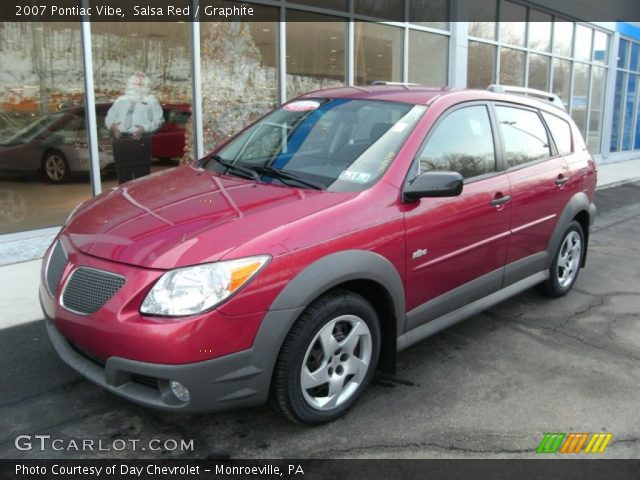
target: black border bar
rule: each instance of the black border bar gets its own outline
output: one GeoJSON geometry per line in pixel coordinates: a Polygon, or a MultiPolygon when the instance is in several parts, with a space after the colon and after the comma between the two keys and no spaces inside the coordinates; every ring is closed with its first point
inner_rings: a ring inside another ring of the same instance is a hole
{"type": "MultiPolygon", "coordinates": [[[[32,22],[37,21],[61,21],[139,22],[212,21],[274,21],[273,7],[261,9],[262,5],[232,0],[24,0],[1,0],[0,5],[0,21],[32,22]]],[[[410,0],[410,22],[473,21],[522,21],[520,14],[505,10],[497,17],[497,0],[410,0]]],[[[640,21],[640,0],[566,0],[562,2],[555,0],[513,0],[513,2],[572,19],[589,22],[598,21],[620,21],[629,22],[640,21]]],[[[405,20],[404,0],[354,0],[356,16],[372,20],[401,22],[405,20]]],[[[309,8],[324,9],[322,0],[312,1],[306,0],[299,9],[309,8]]],[[[342,16],[325,16],[326,21],[345,21],[346,8],[342,16]]],[[[295,0],[290,0],[286,5],[292,9],[296,8],[295,0]]],[[[308,21],[317,21],[317,17],[310,14],[308,21]]]]}
{"type": "Polygon", "coordinates": [[[514,480],[540,479],[587,480],[638,480],[640,473],[640,460],[592,460],[570,459],[563,460],[545,459],[522,460],[324,460],[123,460],[0,460],[0,479],[55,479],[60,480],[83,479],[103,480],[128,479],[191,479],[196,480],[232,478],[236,480],[243,479],[299,479],[312,480],[319,479],[362,480],[390,479],[399,480],[437,479],[452,480],[514,480]]]}

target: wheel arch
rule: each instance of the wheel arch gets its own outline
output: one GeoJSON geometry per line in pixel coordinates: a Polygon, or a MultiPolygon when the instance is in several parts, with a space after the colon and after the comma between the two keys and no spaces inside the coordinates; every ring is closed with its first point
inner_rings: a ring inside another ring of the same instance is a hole
{"type": "Polygon", "coordinates": [[[585,243],[582,256],[581,267],[585,266],[586,260],[588,243],[590,227],[593,223],[596,210],[595,207],[585,192],[577,192],[568,202],[560,215],[553,232],[548,243],[547,250],[549,256],[548,269],[553,261],[554,255],[559,246],[565,231],[573,220],[577,221],[582,227],[585,243]]]}
{"type": "MultiPolygon", "coordinates": [[[[378,254],[368,251],[350,250],[335,253],[322,258],[309,265],[291,280],[271,305],[270,311],[301,311],[318,298],[336,288],[346,289],[362,296],[373,306],[379,316],[381,332],[381,351],[379,367],[387,372],[394,372],[397,337],[404,330],[405,307],[404,287],[399,273],[389,260],[378,254]]],[[[276,348],[279,352],[286,337],[300,315],[296,315],[283,326],[284,333],[276,348]]]]}
{"type": "Polygon", "coordinates": [[[583,267],[586,265],[586,260],[588,248],[590,228],[591,221],[589,213],[585,210],[581,210],[581,211],[577,213],[573,220],[577,221],[581,226],[583,231],[584,239],[584,247],[581,261],[580,266],[583,267]]]}
{"type": "Polygon", "coordinates": [[[42,165],[46,157],[51,153],[57,153],[60,155],[67,161],[67,157],[65,153],[61,150],[58,148],[51,146],[46,146],[48,147],[44,148],[41,157],[41,165],[42,165]]]}

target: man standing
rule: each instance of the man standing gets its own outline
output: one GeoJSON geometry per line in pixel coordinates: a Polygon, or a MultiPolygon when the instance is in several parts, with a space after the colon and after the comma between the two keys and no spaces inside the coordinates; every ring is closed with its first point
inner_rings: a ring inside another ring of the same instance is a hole
{"type": "Polygon", "coordinates": [[[111,131],[113,138],[113,154],[119,184],[145,175],[150,174],[151,150],[151,134],[163,123],[163,114],[161,105],[155,97],[150,93],[148,76],[144,73],[138,72],[129,78],[125,94],[119,97],[110,108],[105,119],[105,124],[111,131]]]}

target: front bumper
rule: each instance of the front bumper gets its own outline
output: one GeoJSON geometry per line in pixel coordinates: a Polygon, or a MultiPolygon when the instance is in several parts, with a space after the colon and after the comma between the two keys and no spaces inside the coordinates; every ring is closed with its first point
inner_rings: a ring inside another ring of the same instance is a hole
{"type": "Polygon", "coordinates": [[[168,411],[196,413],[263,404],[268,396],[272,371],[284,338],[303,308],[261,311],[238,316],[228,316],[217,310],[178,321],[160,321],[140,315],[139,306],[149,287],[162,272],[113,262],[83,254],[64,238],[60,237],[67,257],[53,294],[49,293],[46,273],[53,246],[47,252],[41,277],[40,300],[52,344],[65,363],[93,382],[118,395],[139,404],[168,411]],[[109,272],[126,278],[126,283],[94,313],[82,314],[63,306],[60,299],[74,269],[80,266],[109,272]],[[190,401],[182,402],[172,394],[169,385],[171,380],[180,382],[190,390],[190,401]]]}
{"type": "Polygon", "coordinates": [[[197,363],[174,365],[147,363],[112,356],[103,363],[75,347],[58,331],[50,317],[46,321],[48,334],[55,349],[64,362],[86,378],[113,393],[138,404],[162,410],[189,413],[211,412],[263,404],[268,398],[271,376],[281,340],[286,334],[282,327],[299,314],[300,309],[269,312],[252,349],[197,363]],[[189,388],[191,399],[187,402],[183,402],[174,397],[169,388],[169,380],[178,381],[189,388]]]}

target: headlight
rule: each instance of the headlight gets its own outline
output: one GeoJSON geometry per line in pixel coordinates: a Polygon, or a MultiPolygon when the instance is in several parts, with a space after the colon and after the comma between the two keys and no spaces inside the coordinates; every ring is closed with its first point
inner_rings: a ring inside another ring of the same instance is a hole
{"type": "Polygon", "coordinates": [[[253,278],[258,271],[268,262],[270,256],[258,256],[246,258],[200,265],[173,270],[166,273],[158,280],[146,297],[140,309],[141,313],[149,315],[170,316],[185,316],[197,314],[210,309],[224,300],[253,278]]]}

